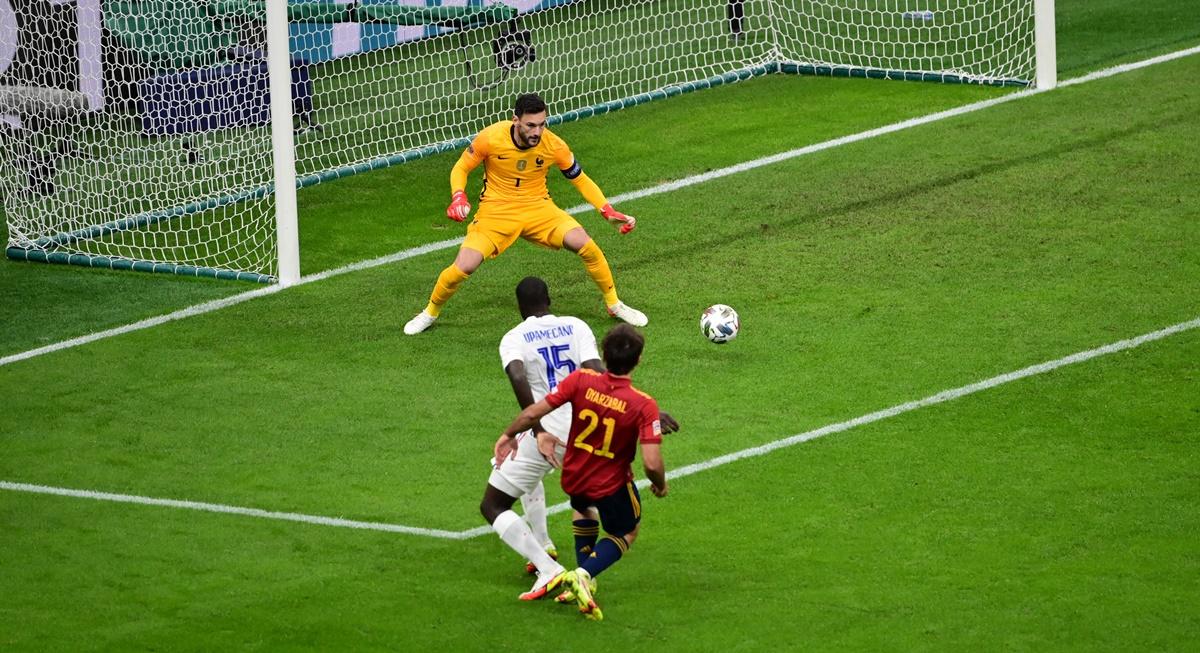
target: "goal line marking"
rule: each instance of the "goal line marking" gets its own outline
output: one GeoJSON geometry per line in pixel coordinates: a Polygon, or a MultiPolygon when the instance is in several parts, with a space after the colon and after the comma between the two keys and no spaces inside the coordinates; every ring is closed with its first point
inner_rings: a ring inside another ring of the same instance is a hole
{"type": "MultiPolygon", "coordinates": [[[[999,97],[943,111],[734,165],[640,190],[611,197],[614,202],[633,200],[673,191],[810,154],[962,115],[1047,92],[1039,89],[1028,89],[999,97]]],[[[283,290],[283,286],[274,285],[196,305],[144,320],[51,344],[0,358],[0,367],[39,356],[222,309],[283,290]]],[[[425,254],[457,246],[463,242],[463,237],[436,242],[302,277],[295,286],[397,262],[425,254]]],[[[1058,87],[1068,87],[1121,74],[1200,53],[1200,45],[1136,62],[1112,67],[1060,82],[1058,87]]],[[[591,209],[591,205],[578,205],[568,209],[568,213],[577,214],[591,209]]]]}
{"type": "MultiPolygon", "coordinates": [[[[746,459],[765,455],[778,450],[927,407],[947,402],[1008,383],[1100,357],[1127,350],[1183,332],[1200,327],[1200,317],[1152,332],[1028,367],[870,413],[855,418],[668,471],[668,479],[676,479],[746,459]]],[[[368,522],[200,502],[157,498],[0,481],[0,490],[5,490],[202,511],[297,522],[317,525],[379,531],[454,540],[465,540],[492,532],[492,527],[485,525],[461,531],[453,531],[374,522],[368,522]]],[[[570,509],[567,501],[548,507],[548,514],[556,514],[570,509]]],[[[644,479],[637,483],[644,489],[649,483],[644,479]]]]}

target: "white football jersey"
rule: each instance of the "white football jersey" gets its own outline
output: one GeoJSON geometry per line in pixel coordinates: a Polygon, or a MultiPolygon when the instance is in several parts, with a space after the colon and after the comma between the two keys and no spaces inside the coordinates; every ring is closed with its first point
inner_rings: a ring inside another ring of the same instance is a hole
{"type": "MultiPolygon", "coordinates": [[[[535,402],[539,401],[556,388],[559,381],[581,366],[582,362],[599,358],[595,337],[586,323],[576,317],[548,315],[530,317],[508,332],[501,341],[499,350],[503,369],[516,360],[523,361],[527,379],[535,402]]],[[[571,406],[568,402],[541,419],[542,426],[565,443],[568,438],[571,421],[571,406]]]]}

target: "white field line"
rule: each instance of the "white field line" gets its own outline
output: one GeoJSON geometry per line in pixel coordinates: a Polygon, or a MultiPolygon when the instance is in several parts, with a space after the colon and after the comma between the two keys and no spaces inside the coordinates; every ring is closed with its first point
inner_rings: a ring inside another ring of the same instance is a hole
{"type": "Polygon", "coordinates": [[[318,525],[416,535],[445,539],[465,539],[461,533],[436,529],[430,529],[382,523],[366,522],[285,512],[279,512],[218,504],[89,491],[0,481],[0,489],[21,492],[44,494],[105,501],[175,508],[297,522],[318,525]]]}
{"type": "MultiPolygon", "coordinates": [[[[983,101],[804,147],[692,176],[645,189],[622,194],[609,198],[614,202],[626,201],[674,191],[679,189],[832,148],[966,114],[1046,92],[1038,89],[1030,89],[983,101]]],[[[197,305],[157,317],[75,338],[0,358],[0,367],[23,360],[177,320],[214,311],[281,290],[280,285],[260,289],[197,305]]],[[[303,277],[295,286],[392,263],[459,245],[463,237],[429,244],[303,277]]],[[[1113,67],[1061,82],[1059,87],[1066,87],[1101,79],[1200,53],[1200,45],[1138,62],[1113,67]]],[[[577,214],[593,208],[586,204],[568,208],[570,214],[577,214]]]]}
{"type": "MultiPolygon", "coordinates": [[[[1,366],[103,339],[148,328],[221,309],[263,296],[270,295],[285,289],[279,285],[270,285],[250,291],[181,309],[177,311],[126,325],[67,340],[9,356],[0,357],[1,366]]],[[[293,286],[302,285],[347,273],[385,265],[457,245],[464,239],[460,238],[436,242],[373,259],[363,261],[303,277],[293,286]]]]}
{"type": "MultiPolygon", "coordinates": [[[[777,450],[937,404],[943,403],[1014,381],[1114,353],[1127,350],[1189,330],[1200,327],[1200,317],[1145,334],[1021,369],[877,411],[852,419],[675,469],[668,473],[668,479],[676,479],[742,460],[765,455],[777,450]]],[[[232,514],[329,526],[391,532],[445,539],[464,540],[492,532],[491,527],[486,525],[462,531],[450,531],[271,511],[225,505],[68,489],[0,481],[0,490],[19,491],[232,514]]],[[[555,514],[569,510],[569,503],[563,502],[548,508],[548,514],[555,514]]],[[[643,479],[637,485],[644,490],[648,483],[643,479]]]]}
{"type": "MultiPolygon", "coordinates": [[[[838,138],[700,174],[641,190],[623,194],[611,198],[612,202],[626,201],[674,191],[679,189],[806,155],[951,118],[1047,92],[1042,89],[1028,89],[992,99],[978,102],[903,121],[886,126],[838,138]]],[[[1061,82],[1058,87],[1067,87],[1105,78],[1200,53],[1199,46],[1140,61],[1110,68],[1061,82]]],[[[588,209],[590,205],[573,206],[571,211],[580,211],[588,209]]]]}
{"type": "MultiPolygon", "coordinates": [[[[900,404],[852,419],[774,441],[668,471],[668,479],[676,479],[741,460],[765,455],[777,450],[903,414],[918,409],[946,402],[1014,381],[1052,371],[1059,368],[1132,348],[1182,332],[1200,327],[1200,317],[1186,322],[1176,324],[1163,329],[996,376],[985,380],[941,392],[921,399],[900,404]]],[[[569,503],[564,502],[548,507],[548,515],[570,510],[569,503]]],[[[475,537],[490,532],[490,527],[481,527],[462,532],[467,537],[475,537]]],[[[636,483],[643,490],[649,485],[649,481],[642,479],[636,483]]]]}

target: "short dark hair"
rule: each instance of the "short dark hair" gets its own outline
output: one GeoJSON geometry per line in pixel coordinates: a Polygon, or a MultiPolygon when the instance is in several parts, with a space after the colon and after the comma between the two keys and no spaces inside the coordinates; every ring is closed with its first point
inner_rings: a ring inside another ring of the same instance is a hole
{"type": "Polygon", "coordinates": [[[543,99],[536,93],[531,93],[518,96],[515,103],[514,110],[514,114],[518,117],[528,114],[534,114],[544,112],[548,110],[547,106],[543,99]]]}
{"type": "Polygon", "coordinates": [[[516,295],[520,311],[523,316],[531,316],[537,309],[550,308],[550,299],[548,287],[545,281],[535,276],[528,276],[520,281],[516,288],[516,295]]]}
{"type": "Polygon", "coordinates": [[[627,324],[618,324],[609,331],[603,339],[602,346],[604,361],[609,372],[620,375],[627,375],[638,365],[644,346],[644,336],[633,327],[627,324]]]}

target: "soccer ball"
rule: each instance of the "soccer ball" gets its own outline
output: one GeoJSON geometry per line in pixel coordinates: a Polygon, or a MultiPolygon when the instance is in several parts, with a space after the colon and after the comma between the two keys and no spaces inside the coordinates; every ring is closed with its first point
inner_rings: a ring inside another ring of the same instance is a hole
{"type": "Polygon", "coordinates": [[[736,337],[740,328],[740,321],[737,312],[729,306],[722,304],[717,304],[704,309],[700,321],[701,333],[710,341],[717,344],[725,344],[736,337]]]}

